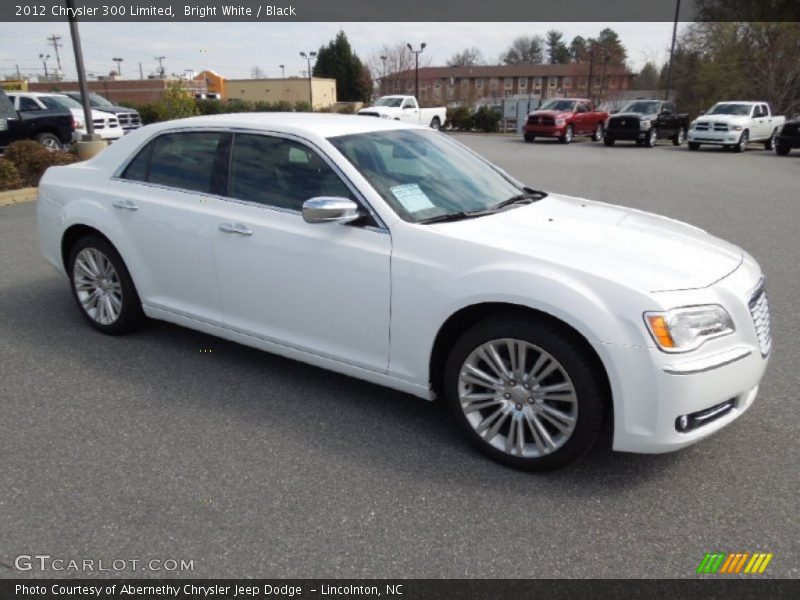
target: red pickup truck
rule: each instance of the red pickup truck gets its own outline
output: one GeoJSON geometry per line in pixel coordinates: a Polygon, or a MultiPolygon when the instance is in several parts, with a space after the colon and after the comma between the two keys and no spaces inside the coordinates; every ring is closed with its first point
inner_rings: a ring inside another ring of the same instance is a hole
{"type": "Polygon", "coordinates": [[[596,111],[590,100],[581,98],[562,98],[548,100],[535,111],[529,114],[524,129],[524,141],[533,142],[536,137],[558,138],[561,143],[571,143],[575,136],[591,136],[594,141],[599,141],[603,139],[603,123],[609,116],[608,112],[596,111]]]}

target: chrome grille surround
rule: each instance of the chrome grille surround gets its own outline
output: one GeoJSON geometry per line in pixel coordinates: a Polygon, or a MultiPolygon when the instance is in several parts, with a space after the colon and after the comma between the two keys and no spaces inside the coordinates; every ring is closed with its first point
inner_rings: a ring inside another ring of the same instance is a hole
{"type": "Polygon", "coordinates": [[[772,342],[770,316],[768,298],[764,279],[762,279],[748,302],[749,311],[753,320],[762,357],[768,356],[771,350],[772,342]]]}

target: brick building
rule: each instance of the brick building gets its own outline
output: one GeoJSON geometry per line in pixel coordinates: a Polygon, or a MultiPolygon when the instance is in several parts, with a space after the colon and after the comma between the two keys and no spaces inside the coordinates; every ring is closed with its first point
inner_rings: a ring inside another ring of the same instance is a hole
{"type": "MultiPolygon", "coordinates": [[[[87,82],[88,87],[91,92],[97,92],[113,102],[120,102],[147,103],[160,101],[169,84],[180,80],[160,79],[133,79],[129,80],[113,79],[100,80],[87,82]]],[[[59,81],[61,82],[35,83],[29,83],[29,91],[36,92],[63,91],[79,91],[79,85],[77,81],[59,81]]],[[[192,94],[199,93],[206,93],[206,86],[205,81],[182,82],[192,94]]]]}
{"type": "MultiPolygon", "coordinates": [[[[590,63],[553,64],[456,67],[425,67],[419,69],[420,102],[424,104],[465,102],[473,103],[483,99],[499,99],[519,95],[528,95],[544,99],[559,96],[586,96],[588,91],[590,63]]],[[[595,64],[591,66],[592,76],[592,96],[610,98],[625,90],[632,89],[635,75],[623,66],[595,64]]],[[[415,87],[415,73],[413,69],[395,74],[388,74],[380,84],[381,94],[413,94],[415,87]]]]}

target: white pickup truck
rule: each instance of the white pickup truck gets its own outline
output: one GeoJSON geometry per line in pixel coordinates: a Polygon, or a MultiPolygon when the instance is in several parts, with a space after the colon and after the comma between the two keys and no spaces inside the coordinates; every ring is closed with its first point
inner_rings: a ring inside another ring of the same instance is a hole
{"type": "Polygon", "coordinates": [[[446,107],[421,108],[414,96],[400,95],[381,96],[371,107],[364,108],[358,111],[359,115],[398,120],[407,123],[428,125],[435,129],[440,129],[446,122],[446,107]]]}
{"type": "Polygon", "coordinates": [[[765,102],[727,101],[718,103],[691,123],[688,135],[688,149],[697,151],[702,144],[717,145],[733,149],[738,152],[744,152],[749,142],[762,142],[766,150],[772,150],[777,130],[785,123],[785,117],[772,115],[770,104],[765,102]]]}

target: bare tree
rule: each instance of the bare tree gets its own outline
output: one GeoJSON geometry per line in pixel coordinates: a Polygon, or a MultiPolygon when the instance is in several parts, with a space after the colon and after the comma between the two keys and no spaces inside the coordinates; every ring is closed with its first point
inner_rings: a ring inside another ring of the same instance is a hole
{"type": "Polygon", "coordinates": [[[483,56],[479,48],[473,46],[456,53],[447,61],[447,66],[454,67],[466,67],[480,65],[484,63],[483,56]]]}
{"type": "Polygon", "coordinates": [[[252,66],[250,71],[250,75],[252,79],[261,79],[266,78],[266,74],[260,66],[252,66]]]}
{"type": "Polygon", "coordinates": [[[511,65],[521,65],[540,64],[543,62],[544,54],[543,50],[544,46],[544,39],[540,36],[530,36],[524,35],[516,38],[503,56],[503,63],[511,65]]]}
{"type": "MultiPolygon", "coordinates": [[[[410,51],[405,43],[399,43],[394,46],[384,45],[378,51],[374,52],[367,58],[366,63],[374,79],[380,83],[380,94],[400,93],[405,92],[408,87],[413,87],[415,63],[414,54],[410,51]]],[[[432,59],[423,53],[419,58],[419,68],[430,66],[432,59]]]]}

